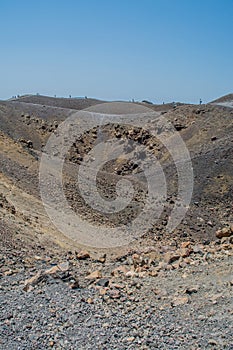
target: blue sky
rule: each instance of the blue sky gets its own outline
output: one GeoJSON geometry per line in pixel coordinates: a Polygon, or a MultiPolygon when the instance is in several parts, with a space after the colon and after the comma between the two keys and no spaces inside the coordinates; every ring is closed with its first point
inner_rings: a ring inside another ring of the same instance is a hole
{"type": "Polygon", "coordinates": [[[35,1],[29,0],[0,0],[0,99],[5,99],[17,94],[34,93],[62,96],[85,96],[111,100],[140,100],[147,99],[156,103],[174,101],[197,103],[201,97],[206,102],[233,91],[233,0],[77,0],[46,0],[35,1]]]}

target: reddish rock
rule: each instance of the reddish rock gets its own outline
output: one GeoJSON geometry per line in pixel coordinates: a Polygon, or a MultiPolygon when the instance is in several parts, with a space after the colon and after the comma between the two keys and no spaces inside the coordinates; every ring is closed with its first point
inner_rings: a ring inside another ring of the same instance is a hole
{"type": "Polygon", "coordinates": [[[175,297],[172,302],[171,305],[174,307],[183,305],[188,303],[189,302],[189,298],[187,297],[175,297]]]}
{"type": "Polygon", "coordinates": [[[57,273],[59,271],[59,267],[56,265],[57,266],[52,266],[52,267],[46,270],[45,269],[45,274],[51,275],[57,273]]]}
{"type": "Polygon", "coordinates": [[[177,250],[176,253],[181,257],[185,258],[189,256],[192,252],[192,249],[188,248],[181,248],[177,250]]]}
{"type": "Polygon", "coordinates": [[[94,271],[85,277],[86,279],[93,280],[97,279],[102,277],[102,275],[101,271],[97,270],[95,271],[94,271]]]}
{"type": "Polygon", "coordinates": [[[90,258],[90,255],[88,251],[80,251],[77,255],[77,259],[82,260],[84,260],[90,258]]]}
{"type": "Polygon", "coordinates": [[[175,252],[168,252],[164,254],[164,261],[169,264],[170,264],[179,259],[180,257],[180,255],[175,252]]]}
{"type": "Polygon", "coordinates": [[[92,298],[88,298],[87,301],[88,304],[93,304],[94,302],[94,300],[92,298]]]}
{"type": "Polygon", "coordinates": [[[191,243],[192,242],[188,241],[186,242],[182,242],[181,244],[181,248],[186,248],[190,247],[191,243]]]}
{"type": "Polygon", "coordinates": [[[102,296],[106,294],[109,289],[108,287],[103,287],[105,288],[100,288],[99,290],[99,294],[102,296]]]}
{"type": "Polygon", "coordinates": [[[158,275],[158,271],[154,269],[151,271],[150,270],[148,274],[153,277],[159,276],[158,275]]]}
{"type": "Polygon", "coordinates": [[[227,237],[231,237],[229,236],[233,235],[232,224],[231,226],[222,228],[222,229],[216,231],[216,237],[220,239],[220,238],[227,237]]]}
{"type": "Polygon", "coordinates": [[[25,285],[23,289],[25,291],[30,291],[32,286],[37,284],[42,278],[42,271],[38,271],[34,276],[26,280],[25,281],[25,285]]]}

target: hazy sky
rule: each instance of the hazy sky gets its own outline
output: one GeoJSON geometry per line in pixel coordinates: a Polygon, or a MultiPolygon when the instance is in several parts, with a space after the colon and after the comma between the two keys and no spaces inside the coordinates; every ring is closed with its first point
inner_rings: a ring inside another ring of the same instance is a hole
{"type": "Polygon", "coordinates": [[[156,103],[164,101],[177,101],[198,103],[200,98],[206,102],[233,91],[233,0],[57,0],[0,0],[0,99],[5,99],[17,94],[34,93],[62,96],[85,96],[111,100],[147,99],[156,103]]]}

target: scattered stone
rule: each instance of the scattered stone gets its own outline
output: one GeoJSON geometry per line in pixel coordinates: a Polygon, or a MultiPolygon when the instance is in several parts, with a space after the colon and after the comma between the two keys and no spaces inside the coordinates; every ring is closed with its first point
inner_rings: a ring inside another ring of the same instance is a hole
{"type": "Polygon", "coordinates": [[[182,278],[186,279],[188,276],[189,275],[185,272],[186,273],[182,274],[182,278]]]}
{"type": "Polygon", "coordinates": [[[168,265],[169,264],[163,261],[160,261],[158,265],[155,269],[156,270],[159,272],[159,271],[167,269],[168,265]]]}
{"type": "Polygon", "coordinates": [[[109,279],[106,278],[103,278],[99,279],[96,283],[96,285],[104,287],[107,287],[109,284],[109,279]]]}
{"type": "Polygon", "coordinates": [[[192,242],[188,241],[186,242],[182,242],[181,244],[181,248],[186,248],[190,247],[191,243],[192,242]]]}
{"type": "Polygon", "coordinates": [[[192,248],[194,254],[198,254],[202,256],[204,255],[204,253],[203,248],[199,245],[194,245],[192,248]]]}
{"type": "Polygon", "coordinates": [[[58,265],[58,268],[61,269],[59,270],[63,272],[68,271],[69,267],[69,262],[67,261],[65,262],[64,262],[58,265]]]}
{"type": "Polygon", "coordinates": [[[35,255],[34,257],[35,259],[36,260],[40,261],[44,259],[40,256],[35,255]]]}
{"type": "Polygon", "coordinates": [[[233,235],[233,233],[232,226],[228,226],[230,227],[225,227],[221,229],[216,231],[216,237],[220,239],[224,237],[231,237],[229,236],[233,235]]]}
{"type": "Polygon", "coordinates": [[[76,289],[80,288],[79,281],[77,280],[75,280],[73,281],[69,284],[70,289],[71,288],[72,289],[76,289]]]}
{"type": "Polygon", "coordinates": [[[90,258],[90,255],[88,251],[80,251],[77,255],[77,259],[82,260],[84,260],[90,258]]]}
{"type": "Polygon", "coordinates": [[[112,299],[119,299],[121,295],[119,290],[112,289],[114,290],[110,290],[109,289],[108,294],[112,299]]]}
{"type": "Polygon", "coordinates": [[[105,263],[106,259],[106,254],[105,254],[98,256],[96,259],[96,261],[101,263],[105,263]]]}
{"type": "Polygon", "coordinates": [[[194,293],[197,293],[199,289],[199,286],[194,286],[192,287],[188,287],[185,291],[185,293],[190,295],[194,293]]]}
{"type": "Polygon", "coordinates": [[[154,269],[150,271],[149,270],[148,274],[153,277],[157,277],[158,275],[158,271],[155,269],[154,269]]]}
{"type": "Polygon", "coordinates": [[[125,274],[125,276],[131,278],[129,277],[134,277],[138,276],[138,273],[134,271],[130,270],[131,271],[127,271],[125,274]]]}
{"type": "Polygon", "coordinates": [[[56,265],[44,271],[44,274],[51,275],[55,274],[59,271],[64,272],[68,271],[69,267],[69,262],[65,262],[63,263],[62,263],[58,265],[56,265]]]}
{"type": "Polygon", "coordinates": [[[125,340],[127,340],[127,342],[133,342],[135,339],[135,337],[129,337],[125,340]]]}
{"type": "Polygon", "coordinates": [[[172,252],[168,252],[164,254],[164,261],[169,264],[170,264],[179,259],[180,257],[180,255],[176,253],[172,252]]]}
{"type": "Polygon", "coordinates": [[[181,257],[185,258],[189,256],[192,252],[192,249],[188,248],[181,248],[177,250],[176,253],[181,257]]]}
{"type": "Polygon", "coordinates": [[[88,305],[89,304],[93,304],[94,302],[93,298],[90,298],[90,296],[87,300],[88,305]]]}
{"type": "Polygon", "coordinates": [[[4,272],[4,275],[6,276],[10,276],[14,273],[13,272],[12,270],[8,270],[4,272]]]}
{"type": "Polygon", "coordinates": [[[103,324],[103,328],[109,328],[110,326],[110,324],[106,322],[104,323],[103,324]]]}
{"type": "Polygon", "coordinates": [[[58,272],[59,271],[59,267],[57,266],[58,265],[54,266],[46,270],[45,269],[45,274],[50,275],[52,275],[58,272]]]}
{"type": "Polygon", "coordinates": [[[25,284],[25,285],[23,289],[24,291],[28,291],[32,289],[31,288],[29,288],[39,283],[43,278],[42,271],[38,271],[34,276],[26,280],[24,284],[25,284]]]}
{"type": "Polygon", "coordinates": [[[101,271],[97,270],[95,271],[94,271],[85,277],[86,279],[93,280],[98,279],[102,277],[102,275],[101,271]]]}
{"type": "Polygon", "coordinates": [[[116,277],[117,277],[124,274],[124,275],[128,273],[130,271],[128,267],[124,265],[120,265],[122,266],[119,266],[113,270],[111,274],[116,277]]]}
{"type": "MultiPolygon", "coordinates": [[[[44,271],[40,270],[32,277],[26,280],[25,279],[24,285],[25,285],[23,289],[25,291],[29,291],[33,289],[31,288],[46,278],[46,276],[51,275],[51,276],[56,275],[54,276],[58,277],[57,273],[62,272],[62,273],[67,272],[69,268],[69,263],[67,262],[65,262],[58,265],[53,266],[50,268],[44,271]]],[[[63,280],[65,276],[61,276],[59,277],[63,280]]]]}
{"type": "Polygon", "coordinates": [[[126,287],[122,284],[116,283],[111,283],[111,287],[118,289],[123,289],[126,287]]]}
{"type": "Polygon", "coordinates": [[[172,306],[174,307],[186,304],[189,302],[189,298],[187,297],[175,297],[171,303],[172,306]]]}
{"type": "Polygon", "coordinates": [[[211,141],[213,141],[217,140],[217,137],[216,136],[212,136],[211,139],[211,141]]]}
{"type": "Polygon", "coordinates": [[[109,289],[108,287],[103,287],[105,288],[99,288],[99,293],[101,296],[106,295],[106,294],[109,289]]]}

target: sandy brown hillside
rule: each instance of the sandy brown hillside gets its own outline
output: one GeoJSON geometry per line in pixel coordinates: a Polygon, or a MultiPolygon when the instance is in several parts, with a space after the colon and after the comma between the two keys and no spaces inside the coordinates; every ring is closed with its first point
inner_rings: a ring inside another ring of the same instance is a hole
{"type": "MultiPolygon", "coordinates": [[[[199,106],[189,105],[181,105],[177,106],[169,105],[161,105],[161,114],[172,122],[185,141],[191,155],[195,176],[193,196],[191,206],[186,217],[173,234],[178,240],[187,237],[204,240],[214,238],[216,229],[233,220],[232,211],[232,196],[233,172],[232,157],[233,111],[223,107],[210,105],[199,106]]],[[[2,212],[2,216],[17,224],[18,217],[26,211],[31,213],[36,201],[40,207],[41,213],[38,218],[38,232],[41,223],[41,230],[61,238],[61,234],[52,225],[44,228],[42,223],[46,221],[46,215],[43,210],[38,189],[38,171],[41,152],[49,136],[57,129],[58,125],[72,113],[72,108],[84,108],[84,106],[91,106],[99,101],[93,100],[75,100],[50,98],[39,96],[30,96],[11,101],[0,103],[1,158],[2,194],[11,205],[17,207],[16,213],[8,218],[6,212],[2,212]],[[29,196],[27,201],[25,201],[24,196],[29,196]],[[69,109],[64,107],[68,105],[69,109]]],[[[167,219],[173,207],[177,194],[176,174],[173,162],[162,145],[147,134],[142,137],[137,130],[132,130],[131,139],[143,144],[159,158],[165,171],[169,191],[166,205],[159,221],[140,244],[152,244],[158,240],[169,240],[171,236],[166,234],[165,230],[167,219]]],[[[112,226],[118,222],[102,216],[85,207],[76,187],[72,172],[68,171],[68,177],[66,182],[67,192],[67,197],[72,207],[77,210],[89,220],[98,224],[105,224],[110,220],[112,226]]],[[[83,135],[81,142],[77,142],[72,149],[67,161],[75,164],[88,152],[96,141],[95,130],[93,134],[83,135]]],[[[130,172],[130,165],[117,162],[117,169],[114,163],[108,170],[115,176],[130,172]]],[[[116,125],[112,128],[106,128],[106,135],[127,138],[127,131],[116,125]]],[[[103,192],[107,194],[106,180],[103,176],[103,192]]],[[[32,236],[35,222],[29,222],[32,236]]],[[[160,106],[150,106],[158,111],[160,106]]],[[[126,209],[125,216],[129,215],[126,209]]]]}
{"type": "Polygon", "coordinates": [[[12,99],[11,101],[22,102],[26,103],[39,104],[45,106],[50,106],[63,108],[74,109],[80,110],[81,109],[87,108],[93,105],[101,103],[105,103],[104,102],[96,99],[88,98],[59,98],[46,96],[38,95],[26,95],[20,97],[16,99],[12,99]]]}
{"type": "Polygon", "coordinates": [[[215,100],[211,101],[211,103],[217,103],[226,102],[233,101],[233,94],[231,93],[226,95],[225,95],[215,100]]]}

